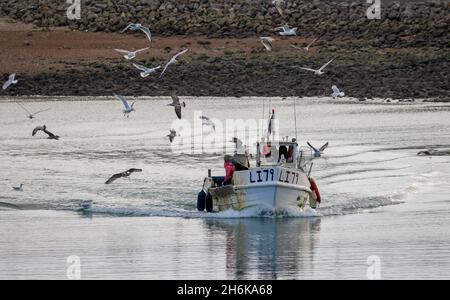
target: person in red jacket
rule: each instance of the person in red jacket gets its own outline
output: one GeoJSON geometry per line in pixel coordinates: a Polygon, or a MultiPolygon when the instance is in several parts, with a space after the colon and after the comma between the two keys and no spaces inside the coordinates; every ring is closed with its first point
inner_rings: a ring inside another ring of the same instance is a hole
{"type": "Polygon", "coordinates": [[[224,166],[226,175],[224,180],[223,185],[227,185],[231,184],[235,170],[236,170],[234,165],[232,162],[232,157],[231,157],[227,155],[225,158],[224,166]]]}

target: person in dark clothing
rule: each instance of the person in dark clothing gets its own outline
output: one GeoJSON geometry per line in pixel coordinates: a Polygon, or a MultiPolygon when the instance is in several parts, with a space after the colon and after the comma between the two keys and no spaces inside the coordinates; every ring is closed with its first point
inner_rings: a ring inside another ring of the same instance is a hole
{"type": "Polygon", "coordinates": [[[287,160],[289,156],[288,150],[286,146],[282,145],[281,147],[280,145],[279,152],[279,160],[280,162],[283,158],[284,159],[287,161],[287,160]]]}

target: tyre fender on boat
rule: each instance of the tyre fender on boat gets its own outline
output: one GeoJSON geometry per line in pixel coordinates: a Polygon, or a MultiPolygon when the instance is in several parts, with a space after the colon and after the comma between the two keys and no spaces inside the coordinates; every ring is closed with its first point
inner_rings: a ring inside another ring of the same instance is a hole
{"type": "Polygon", "coordinates": [[[205,204],[206,211],[210,213],[213,212],[213,208],[214,206],[213,202],[213,198],[211,194],[209,193],[208,192],[205,199],[205,201],[206,199],[205,204]]]}
{"type": "Polygon", "coordinates": [[[316,202],[319,203],[321,203],[321,195],[318,187],[316,182],[314,178],[310,178],[309,180],[311,185],[311,189],[314,194],[316,202]]]}
{"type": "Polygon", "coordinates": [[[205,209],[206,203],[206,199],[207,195],[205,191],[203,190],[198,194],[197,207],[198,211],[204,211],[205,209]]]}

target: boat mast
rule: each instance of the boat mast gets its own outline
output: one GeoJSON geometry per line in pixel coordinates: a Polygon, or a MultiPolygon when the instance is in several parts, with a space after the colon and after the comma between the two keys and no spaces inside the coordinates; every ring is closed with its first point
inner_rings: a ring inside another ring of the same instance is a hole
{"type": "Polygon", "coordinates": [[[298,135],[297,120],[296,105],[296,99],[294,94],[294,113],[295,129],[295,135],[297,143],[298,143],[298,135]]]}

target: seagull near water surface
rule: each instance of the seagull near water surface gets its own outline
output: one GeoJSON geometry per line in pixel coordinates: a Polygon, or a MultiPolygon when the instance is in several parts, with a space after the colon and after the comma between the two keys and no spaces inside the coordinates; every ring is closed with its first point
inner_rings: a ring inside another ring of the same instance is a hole
{"type": "Polygon", "coordinates": [[[169,138],[170,143],[173,143],[174,140],[177,135],[177,132],[173,129],[171,129],[170,132],[170,134],[166,136],[169,138]]]}
{"type": "Polygon", "coordinates": [[[42,110],[32,113],[23,105],[21,103],[17,102],[17,103],[28,115],[26,116],[30,119],[34,119],[36,115],[46,111],[50,110],[50,108],[43,110],[42,110]]]}
{"type": "Polygon", "coordinates": [[[339,90],[339,88],[335,85],[333,85],[332,88],[333,93],[330,95],[334,98],[343,97],[345,96],[345,93],[344,92],[339,90]]]}
{"type": "Polygon", "coordinates": [[[216,126],[215,124],[209,117],[205,116],[200,116],[200,118],[202,121],[202,126],[210,126],[214,131],[216,130],[216,126]]]}
{"type": "Polygon", "coordinates": [[[115,97],[120,101],[121,101],[124,107],[123,112],[125,117],[129,118],[129,116],[131,112],[135,112],[134,106],[135,102],[132,103],[130,107],[128,100],[123,96],[121,95],[114,94],[114,98],[115,97]]]}
{"type": "Polygon", "coordinates": [[[186,106],[185,102],[180,102],[180,100],[174,91],[171,96],[172,100],[172,103],[166,105],[169,106],[173,106],[176,114],[179,119],[182,119],[182,107],[186,107],[186,106]]]}
{"type": "Polygon", "coordinates": [[[46,125],[41,126],[35,127],[32,133],[32,136],[34,136],[40,131],[41,131],[48,135],[48,139],[59,140],[59,136],[56,135],[47,130],[47,129],[46,125]]]}
{"type": "Polygon", "coordinates": [[[114,182],[115,181],[120,178],[124,178],[128,177],[132,174],[136,172],[142,172],[142,169],[139,169],[133,168],[121,173],[115,174],[108,179],[105,183],[106,184],[110,184],[114,182]]]}
{"type": "Polygon", "coordinates": [[[14,191],[19,192],[23,192],[23,188],[24,184],[20,184],[20,186],[16,187],[12,187],[14,191]]]}

